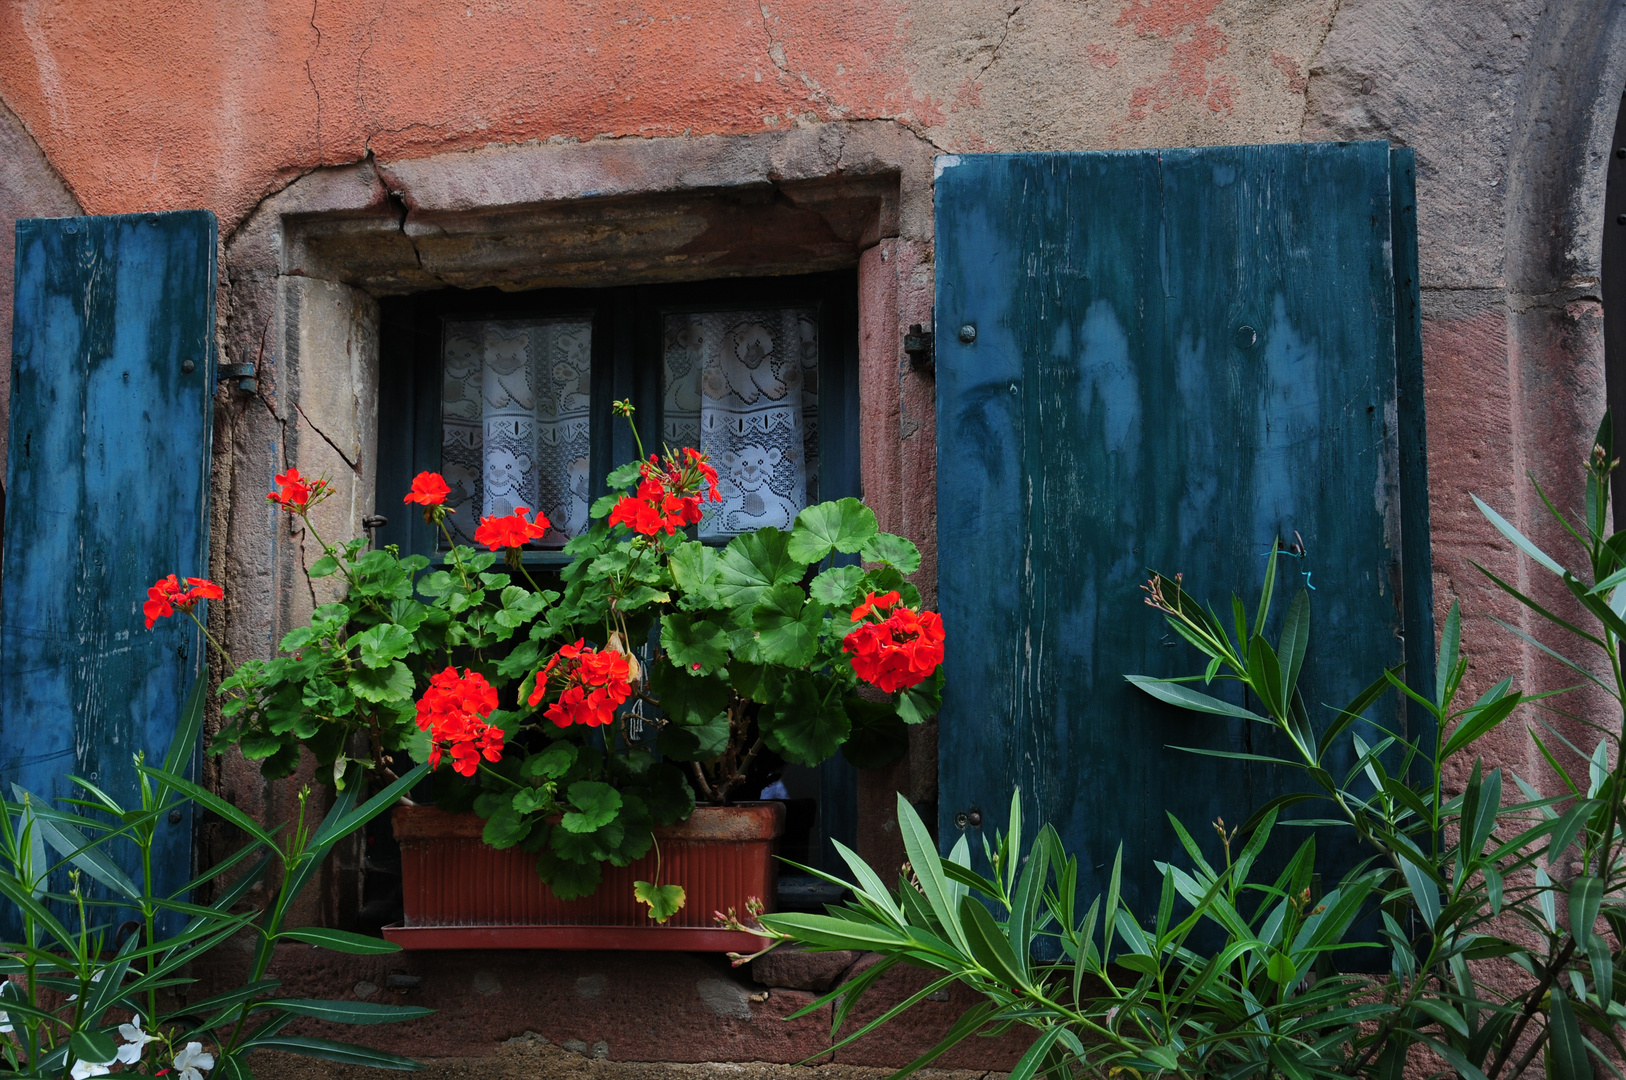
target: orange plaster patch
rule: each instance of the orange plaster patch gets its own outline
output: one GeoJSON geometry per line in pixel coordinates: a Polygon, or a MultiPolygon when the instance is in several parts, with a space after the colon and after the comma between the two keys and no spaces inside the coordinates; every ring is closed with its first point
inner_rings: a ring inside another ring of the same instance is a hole
{"type": "Polygon", "coordinates": [[[1116,25],[1131,27],[1138,35],[1174,41],[1168,70],[1159,78],[1131,91],[1129,117],[1131,121],[1144,119],[1150,111],[1163,112],[1182,99],[1194,99],[1204,102],[1212,112],[1230,112],[1234,105],[1235,79],[1229,75],[1209,75],[1209,65],[1227,52],[1229,37],[1218,27],[1208,21],[1221,0],[1126,0],[1116,25]]]}
{"type": "Polygon", "coordinates": [[[1088,61],[1092,67],[1103,70],[1116,66],[1120,59],[1119,54],[1111,48],[1102,44],[1093,42],[1086,45],[1085,50],[1088,61]]]}
{"type": "Polygon", "coordinates": [[[1308,90],[1308,78],[1302,73],[1299,59],[1288,55],[1276,50],[1272,50],[1271,57],[1272,64],[1287,78],[1288,89],[1293,93],[1303,94],[1308,90]]]}

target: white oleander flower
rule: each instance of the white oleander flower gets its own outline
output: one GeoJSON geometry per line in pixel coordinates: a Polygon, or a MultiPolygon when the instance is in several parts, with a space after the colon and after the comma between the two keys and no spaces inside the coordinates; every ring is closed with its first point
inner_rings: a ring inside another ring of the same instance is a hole
{"type": "Polygon", "coordinates": [[[0,1011],[0,1034],[8,1034],[13,1032],[14,1027],[10,1020],[8,1012],[0,1011]]]}
{"type": "Polygon", "coordinates": [[[109,1066],[114,1059],[101,1063],[95,1063],[82,1059],[75,1062],[70,1073],[72,1080],[87,1080],[92,1077],[107,1075],[110,1071],[109,1066]]]}
{"type": "Polygon", "coordinates": [[[126,1042],[117,1049],[116,1059],[120,1064],[131,1065],[139,1062],[143,1054],[145,1045],[156,1040],[157,1036],[145,1033],[141,1028],[141,1017],[137,1013],[131,1023],[118,1025],[119,1034],[126,1042]]]}
{"type": "Polygon", "coordinates": [[[175,1056],[173,1064],[178,1072],[177,1080],[204,1080],[203,1072],[213,1068],[216,1060],[212,1054],[204,1051],[200,1042],[187,1042],[182,1051],[175,1056]]]}

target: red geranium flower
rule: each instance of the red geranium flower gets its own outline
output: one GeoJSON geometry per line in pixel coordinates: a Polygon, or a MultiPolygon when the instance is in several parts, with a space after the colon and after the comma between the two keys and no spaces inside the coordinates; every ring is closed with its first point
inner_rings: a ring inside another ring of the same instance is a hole
{"type": "Polygon", "coordinates": [[[517,508],[513,514],[502,517],[483,517],[475,532],[475,540],[493,551],[508,549],[515,550],[522,548],[531,541],[544,537],[550,525],[549,519],[538,510],[533,521],[527,521],[525,515],[531,511],[523,506],[517,508]]]}
{"type": "Polygon", "coordinates": [[[420,729],[430,732],[431,746],[429,764],[432,769],[438,766],[443,750],[451,754],[454,771],[465,776],[473,776],[482,757],[494,763],[500,760],[504,742],[503,729],[488,724],[485,719],[495,709],[498,700],[496,690],[477,672],[467,668],[462,676],[451,666],[431,677],[430,686],[418,702],[416,721],[420,729]]]}
{"type": "Polygon", "coordinates": [[[151,629],[159,618],[172,616],[177,609],[184,613],[189,613],[198,601],[209,599],[223,599],[223,591],[220,586],[207,579],[188,577],[184,588],[176,575],[172,574],[158,580],[148,591],[148,598],[143,605],[147,628],[151,629]]]}
{"type": "Polygon", "coordinates": [[[717,474],[705,454],[692,448],[683,448],[681,455],[669,454],[664,461],[652,454],[648,462],[640,463],[642,478],[634,495],[622,497],[611,511],[608,525],[624,524],[644,536],[663,531],[669,536],[686,526],[699,523],[703,515],[701,501],[721,502],[721,497],[717,487],[717,474]]]}
{"type": "Polygon", "coordinates": [[[863,622],[843,639],[843,651],[850,656],[853,668],[860,678],[887,693],[917,685],[931,676],[943,662],[945,634],[940,616],[934,612],[918,612],[898,605],[899,594],[895,591],[878,596],[871,592],[852,612],[852,622],[863,622]],[[880,621],[865,621],[871,614],[880,621]],[[888,615],[881,616],[886,609],[892,609],[888,615]]]}
{"type": "Polygon", "coordinates": [[[577,724],[602,727],[612,721],[615,709],[630,696],[630,664],[626,656],[615,650],[596,650],[585,647],[583,638],[575,643],[561,647],[538,674],[528,704],[534,709],[547,695],[551,681],[561,686],[559,699],[545,710],[545,715],[561,729],[577,724]]]}
{"type": "Polygon", "coordinates": [[[445,499],[450,493],[449,487],[441,474],[426,471],[420,473],[415,477],[410,491],[402,502],[409,504],[419,504],[427,507],[443,505],[445,499]]]}
{"type": "Polygon", "coordinates": [[[329,484],[324,478],[306,482],[296,468],[290,468],[284,473],[273,477],[278,489],[266,495],[269,500],[296,514],[304,513],[312,504],[319,501],[329,493],[329,484]]]}

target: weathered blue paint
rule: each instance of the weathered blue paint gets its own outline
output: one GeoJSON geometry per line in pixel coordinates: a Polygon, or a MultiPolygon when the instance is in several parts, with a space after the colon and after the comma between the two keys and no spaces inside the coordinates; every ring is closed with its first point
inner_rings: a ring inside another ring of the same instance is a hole
{"type": "MultiPolygon", "coordinates": [[[[208,493],[214,368],[216,221],[206,210],[172,213],[18,221],[3,582],[0,592],[0,782],[9,797],[12,782],[50,800],[80,794],[67,777],[85,777],[128,805],[139,805],[134,753],[162,762],[188,691],[203,667],[197,628],[180,615],[145,629],[142,607],[148,585],[165,574],[208,575],[208,493]]],[[[189,880],[192,864],[191,819],[161,823],[155,874],[158,889],[176,889],[189,880]]]]}
{"type": "MultiPolygon", "coordinates": [[[[1055,823],[1102,887],[1122,842],[1128,899],[1143,909],[1155,902],[1153,861],[1178,855],[1167,811],[1208,843],[1216,816],[1238,824],[1292,778],[1171,747],[1279,752],[1269,730],[1173,710],[1125,685],[1124,675],[1200,673],[1198,658],[1141,599],[1148,568],[1177,574],[1229,617],[1228,594],[1255,600],[1273,541],[1305,543],[1307,558],[1281,560],[1280,609],[1309,584],[1315,621],[1303,686],[1318,722],[1402,656],[1401,630],[1416,613],[1410,660],[1433,666],[1426,591],[1402,594],[1401,584],[1427,586],[1426,490],[1420,468],[1421,398],[1397,412],[1396,311],[1389,147],[1365,143],[941,158],[936,186],[939,602],[946,626],[949,681],[940,722],[940,837],[946,848],[957,837],[957,815],[980,809],[984,830],[1002,826],[1013,783],[1022,786],[1029,812],[1055,823]],[[1418,495],[1424,517],[1401,520],[1418,495]],[[1405,442],[1397,430],[1402,417],[1415,429],[1405,442]]],[[[1368,715],[1392,729],[1405,721],[1389,699],[1368,715]]]]}

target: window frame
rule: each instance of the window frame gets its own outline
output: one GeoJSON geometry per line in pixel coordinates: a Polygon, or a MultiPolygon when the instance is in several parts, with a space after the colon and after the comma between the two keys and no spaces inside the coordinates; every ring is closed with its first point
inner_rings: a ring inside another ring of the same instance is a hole
{"type": "MultiPolygon", "coordinates": [[[[511,293],[495,288],[442,290],[381,300],[376,511],[388,520],[375,533],[377,544],[398,544],[403,554],[423,554],[437,562],[443,557],[438,532],[405,506],[394,506],[393,492],[406,492],[418,471],[441,471],[442,342],[447,321],[552,318],[591,313],[592,344],[590,489],[596,498],[605,492],[605,477],[612,468],[637,456],[631,429],[611,413],[611,401],[629,398],[635,403],[638,433],[648,451],[662,445],[664,390],[663,322],[667,314],[793,306],[816,308],[819,332],[819,499],[861,497],[859,446],[857,274],[850,270],[778,277],[709,279],[689,282],[597,288],[550,288],[511,293]]],[[[523,562],[532,567],[560,566],[570,558],[556,551],[526,551],[523,562]]]]}

